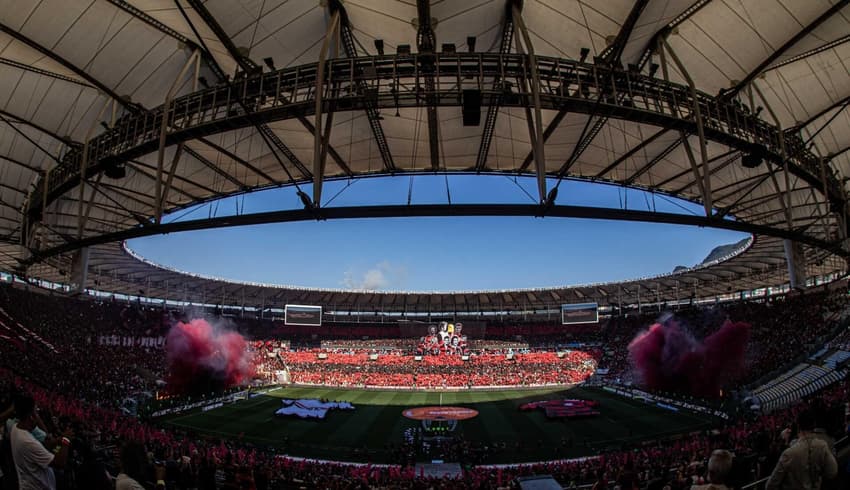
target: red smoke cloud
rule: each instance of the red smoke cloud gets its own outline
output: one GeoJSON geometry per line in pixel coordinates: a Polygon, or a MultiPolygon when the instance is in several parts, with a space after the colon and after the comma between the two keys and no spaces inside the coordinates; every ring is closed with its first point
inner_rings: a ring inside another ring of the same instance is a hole
{"type": "Polygon", "coordinates": [[[254,363],[244,338],[236,332],[217,329],[202,319],[193,319],[188,323],[178,322],[168,333],[166,348],[169,371],[168,381],[169,391],[173,393],[209,393],[248,382],[254,374],[254,363]]]}
{"type": "Polygon", "coordinates": [[[652,389],[682,393],[700,397],[711,398],[718,397],[722,384],[743,369],[745,349],[749,336],[750,324],[726,320],[719,330],[707,337],[700,343],[680,327],[678,323],[672,320],[662,323],[656,323],[633,339],[628,348],[633,365],[645,386],[652,389]]]}

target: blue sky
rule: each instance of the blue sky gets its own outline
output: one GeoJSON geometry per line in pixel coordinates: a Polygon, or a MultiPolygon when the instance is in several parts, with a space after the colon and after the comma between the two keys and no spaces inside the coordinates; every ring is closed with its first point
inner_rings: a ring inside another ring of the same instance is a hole
{"type": "MultiPolygon", "coordinates": [[[[390,290],[468,290],[539,287],[619,280],[670,272],[676,265],[692,265],[702,260],[714,246],[740,240],[747,235],[724,230],[656,224],[574,219],[517,217],[409,218],[340,220],[277,224],[199,231],[149,237],[130,241],[130,248],[153,261],[187,271],[232,279],[312,287],[390,290]]],[[[375,178],[325,183],[323,206],[352,206],[370,204],[406,204],[409,196],[413,204],[448,202],[447,186],[453,203],[534,203],[535,180],[500,176],[433,176],[375,178]]],[[[557,204],[598,206],[692,214],[700,214],[702,207],[663,196],[601,184],[562,181],[557,204]]],[[[265,191],[204,205],[172,214],[167,221],[195,219],[254,212],[302,207],[293,187],[265,191]]],[[[310,187],[301,187],[310,195],[310,187]]]]}

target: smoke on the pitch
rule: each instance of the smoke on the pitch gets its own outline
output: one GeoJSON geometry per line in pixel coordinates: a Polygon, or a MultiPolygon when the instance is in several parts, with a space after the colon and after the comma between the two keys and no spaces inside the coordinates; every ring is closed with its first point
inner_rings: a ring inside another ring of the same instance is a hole
{"type": "Polygon", "coordinates": [[[636,336],[628,346],[632,363],[643,384],[650,389],[682,393],[705,398],[718,398],[723,384],[743,370],[746,345],[749,338],[750,324],[726,320],[720,328],[701,342],[697,340],[675,320],[668,315],[636,336]]]}
{"type": "Polygon", "coordinates": [[[215,326],[203,319],[194,319],[187,323],[177,322],[168,333],[166,348],[169,368],[168,384],[170,393],[192,393],[196,394],[220,391],[233,386],[248,383],[254,374],[254,362],[245,340],[241,335],[224,327],[215,326]]]}

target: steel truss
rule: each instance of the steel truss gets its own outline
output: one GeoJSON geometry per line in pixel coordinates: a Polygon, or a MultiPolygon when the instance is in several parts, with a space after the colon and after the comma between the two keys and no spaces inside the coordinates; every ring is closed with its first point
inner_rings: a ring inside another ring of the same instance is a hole
{"type": "Polygon", "coordinates": [[[841,256],[850,256],[850,254],[835,244],[794,231],[731,220],[720,220],[702,216],[651,211],[564,205],[492,204],[425,204],[421,205],[393,205],[316,208],[274,211],[147,225],[90,237],[56,246],[33,254],[25,263],[30,264],[84,247],[154,235],[225,227],[318,220],[341,219],[405,217],[480,216],[521,216],[596,219],[649,222],[718,228],[794,240],[807,245],[825,250],[841,256]]]}
{"type": "MultiPolygon", "coordinates": [[[[332,59],[324,63],[324,82],[336,88],[324,94],[323,113],[403,107],[408,108],[435,106],[456,107],[461,105],[463,80],[482,88],[482,105],[527,108],[536,94],[540,110],[562,110],[639,122],[696,135],[701,125],[706,140],[717,142],[743,152],[756,153],[776,165],[788,164],[788,171],[826,196],[838,210],[845,204],[840,182],[830,173],[821,178],[820,161],[798,136],[792,135],[750,113],[734,100],[714,97],[682,85],[628,71],[571,60],[514,53],[431,53],[332,59]],[[497,79],[511,84],[493,84],[497,79]]],[[[140,114],[125,114],[113,127],[88,141],[84,179],[90,179],[111,165],[126,162],[159,149],[162,127],[168,128],[164,138],[167,146],[210,135],[272,121],[302,118],[316,113],[317,62],[249,77],[175,98],[168,104],[140,114]]],[[[29,226],[41,220],[41,209],[80,183],[82,152],[70,151],[51,173],[46,187],[42,178],[27,200],[27,214],[29,226]]],[[[301,176],[299,182],[309,182],[310,176],[301,176]]]]}

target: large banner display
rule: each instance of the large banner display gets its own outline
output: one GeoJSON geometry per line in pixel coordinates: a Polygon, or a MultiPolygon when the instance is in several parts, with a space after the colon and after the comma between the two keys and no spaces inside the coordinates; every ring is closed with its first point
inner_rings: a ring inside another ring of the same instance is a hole
{"type": "Polygon", "coordinates": [[[463,324],[459,322],[454,324],[446,322],[441,322],[437,325],[432,325],[428,327],[428,335],[420,337],[420,341],[417,347],[417,355],[453,355],[462,356],[466,354],[468,341],[466,336],[463,332],[463,324]]]}
{"type": "Polygon", "coordinates": [[[322,306],[294,305],[286,305],[285,308],[284,325],[291,325],[316,326],[321,326],[322,322],[322,306]]]}
{"type": "Polygon", "coordinates": [[[598,307],[597,303],[583,303],[581,304],[566,304],[561,306],[562,320],[562,324],[566,325],[573,324],[598,323],[598,307]]]}

